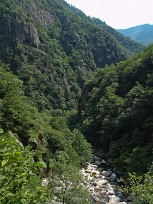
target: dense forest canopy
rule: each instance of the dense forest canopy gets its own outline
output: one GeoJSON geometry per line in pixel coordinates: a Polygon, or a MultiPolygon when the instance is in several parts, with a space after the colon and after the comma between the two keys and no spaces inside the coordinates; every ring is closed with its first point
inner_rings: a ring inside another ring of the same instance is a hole
{"type": "MultiPolygon", "coordinates": [[[[134,172],[140,173],[145,172],[147,167],[151,164],[153,157],[152,153],[153,143],[152,133],[153,129],[152,123],[153,119],[152,105],[153,99],[153,92],[152,88],[153,84],[153,46],[151,46],[146,49],[144,53],[140,53],[124,62],[120,62],[117,66],[113,65],[104,69],[100,69],[96,72],[93,80],[89,82],[90,90],[87,94],[88,96],[82,105],[80,111],[81,115],[81,119],[80,123],[83,131],[89,140],[95,147],[103,149],[109,159],[112,159],[118,169],[122,172],[134,172]]],[[[81,98],[83,99],[83,94],[81,98]]]]}
{"type": "MultiPolygon", "coordinates": [[[[63,172],[68,172],[72,177],[72,184],[74,179],[74,183],[81,183],[81,178],[78,172],[79,166],[84,164],[91,159],[91,146],[85,139],[79,130],[75,129],[72,132],[68,127],[64,117],[51,116],[49,112],[40,113],[31,101],[24,94],[22,87],[22,82],[13,75],[5,71],[6,67],[7,66],[1,65],[0,70],[0,135],[0,178],[1,182],[0,199],[1,203],[22,203],[21,200],[25,200],[24,203],[41,203],[54,198],[54,194],[49,195],[48,187],[44,188],[41,188],[40,178],[49,177],[50,174],[54,175],[52,178],[51,185],[55,186],[57,176],[62,176],[63,172]],[[30,148],[26,147],[30,145],[30,148]],[[74,178],[75,174],[76,178],[74,178]]],[[[79,190],[85,193],[85,190],[80,186],[79,190]]],[[[66,174],[65,176],[65,182],[69,182],[66,174]]],[[[68,197],[64,198],[68,200],[68,197]]]]}
{"type": "MultiPolygon", "coordinates": [[[[91,204],[89,194],[84,187],[82,175],[78,172],[80,168],[90,162],[93,155],[92,149],[102,152],[111,161],[116,165],[116,169],[123,175],[134,171],[139,174],[145,173],[150,167],[152,160],[153,100],[153,75],[152,71],[153,63],[153,46],[148,47],[145,51],[135,55],[137,53],[144,50],[143,46],[124,36],[98,19],[87,17],[83,12],[61,0],[7,0],[0,0],[0,7],[0,204],[20,204],[50,203],[54,200],[69,204],[91,204]]],[[[146,178],[150,178],[150,174],[146,174],[146,178]]],[[[146,188],[148,184],[146,180],[146,188]]]]}

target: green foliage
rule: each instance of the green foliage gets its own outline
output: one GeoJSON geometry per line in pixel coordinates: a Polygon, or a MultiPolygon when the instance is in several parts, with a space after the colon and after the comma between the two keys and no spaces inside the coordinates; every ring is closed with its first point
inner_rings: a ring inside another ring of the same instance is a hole
{"type": "Polygon", "coordinates": [[[152,135],[153,127],[153,93],[152,86],[153,58],[152,60],[153,52],[153,46],[148,47],[143,54],[141,53],[132,58],[120,63],[116,66],[105,67],[105,69],[97,71],[93,80],[87,85],[91,87],[88,93],[88,100],[84,101],[80,101],[80,103],[84,103],[83,108],[85,108],[79,111],[82,112],[80,124],[82,128],[81,130],[85,133],[89,141],[96,147],[100,148],[105,152],[106,156],[114,162],[118,170],[123,173],[136,171],[138,174],[146,172],[147,167],[152,161],[153,157],[152,153],[153,145],[153,139],[152,135]]]}
{"type": "Polygon", "coordinates": [[[86,141],[83,135],[79,130],[75,129],[74,129],[72,133],[73,135],[73,137],[71,139],[72,145],[74,149],[75,149],[79,156],[81,160],[81,164],[86,164],[86,162],[90,161],[92,157],[91,145],[86,141]]]}
{"type": "Polygon", "coordinates": [[[26,97],[25,98],[24,93],[22,89],[22,82],[19,80],[12,74],[5,72],[2,68],[0,71],[0,98],[1,104],[0,109],[1,121],[1,125],[5,131],[11,130],[13,132],[17,134],[20,139],[23,143],[25,145],[29,144],[30,140],[38,139],[41,134],[42,134],[44,130],[43,129],[44,123],[41,117],[36,108],[32,106],[32,102],[26,97]]]}
{"type": "MultiPolygon", "coordinates": [[[[55,177],[59,177],[58,172],[59,171],[58,164],[61,163],[61,176],[67,174],[68,169],[72,171],[71,180],[76,182],[83,182],[79,174],[77,181],[75,181],[75,176],[79,171],[80,165],[84,164],[90,160],[92,156],[91,151],[91,147],[87,142],[79,130],[70,131],[68,127],[63,115],[63,111],[59,109],[51,112],[47,110],[41,113],[39,113],[37,109],[31,101],[24,94],[22,87],[22,82],[12,74],[4,70],[5,66],[1,64],[0,77],[0,120],[1,124],[0,133],[2,135],[0,143],[0,148],[2,153],[0,156],[0,173],[1,187],[2,191],[0,191],[1,197],[1,203],[45,203],[48,198],[48,194],[51,188],[41,186],[41,177],[49,177],[52,167],[52,173],[55,177]],[[31,147],[24,148],[23,145],[26,146],[30,145],[31,147]]],[[[67,194],[65,199],[73,200],[74,194],[78,194],[76,203],[80,202],[84,203],[84,197],[78,201],[78,196],[85,193],[85,191],[81,184],[76,193],[76,189],[71,187],[71,191],[67,194]]],[[[52,188],[56,188],[56,184],[52,175],[50,179],[54,182],[52,188]]],[[[68,177],[66,176],[66,183],[70,182],[68,177]]],[[[86,194],[85,199],[89,196],[86,194]]]]}
{"type": "Polygon", "coordinates": [[[98,25],[102,27],[108,31],[114,38],[115,36],[115,39],[119,41],[120,44],[128,50],[132,52],[132,53],[136,53],[142,51],[144,51],[142,50],[146,47],[142,46],[144,45],[138,44],[142,42],[136,43],[138,42],[136,42],[130,38],[128,37],[126,37],[120,33],[120,29],[119,32],[113,28],[109,26],[104,22],[103,23],[100,19],[94,18],[91,19],[98,25]]]}
{"type": "Polygon", "coordinates": [[[21,144],[15,141],[15,138],[9,134],[5,134],[3,133],[0,137],[0,203],[5,204],[13,204],[20,203],[18,204],[43,203],[41,202],[46,203],[49,198],[49,191],[46,187],[42,187],[41,184],[41,180],[39,176],[38,177],[38,172],[35,164],[33,160],[34,153],[31,151],[29,147],[24,148],[21,144]]]}
{"type": "Polygon", "coordinates": [[[30,144],[35,148],[41,149],[41,151],[46,151],[43,149],[46,142],[49,146],[48,148],[52,154],[62,150],[65,151],[67,150],[69,144],[71,148],[73,148],[76,153],[81,160],[81,164],[91,159],[91,148],[84,138],[82,134],[78,130],[70,131],[63,116],[56,116],[62,111],[54,111],[53,116],[50,116],[50,112],[48,113],[40,114],[36,108],[32,104],[28,98],[23,95],[22,87],[22,83],[15,77],[11,74],[3,70],[0,70],[0,88],[1,110],[0,108],[1,124],[2,128],[6,131],[10,130],[14,133],[16,133],[20,140],[24,145],[30,144]]]}
{"type": "Polygon", "coordinates": [[[133,198],[133,199],[132,203],[137,204],[152,204],[153,202],[153,187],[152,189],[153,181],[153,172],[152,165],[149,171],[149,172],[141,176],[139,176],[135,174],[130,174],[129,177],[129,186],[127,186],[127,192],[130,192],[133,198]]]}
{"type": "Polygon", "coordinates": [[[59,153],[57,156],[55,161],[52,161],[53,165],[52,168],[54,173],[55,170],[55,174],[53,174],[52,179],[51,185],[53,186],[52,188],[52,192],[53,196],[57,196],[58,197],[58,201],[62,202],[64,204],[66,203],[71,204],[71,203],[78,204],[90,204],[91,202],[89,199],[89,194],[85,188],[83,182],[83,178],[76,167],[73,163],[75,162],[71,161],[70,156],[71,155],[60,152],[59,153]]]}

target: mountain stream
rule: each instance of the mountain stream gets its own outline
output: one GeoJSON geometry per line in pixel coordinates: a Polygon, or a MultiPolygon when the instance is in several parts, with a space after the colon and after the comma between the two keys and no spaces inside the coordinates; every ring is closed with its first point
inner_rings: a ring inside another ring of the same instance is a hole
{"type": "Polygon", "coordinates": [[[85,184],[92,197],[93,203],[94,204],[132,204],[132,200],[131,196],[125,197],[123,193],[120,191],[119,191],[117,187],[120,185],[120,179],[118,175],[114,172],[113,171],[111,167],[111,164],[100,158],[96,156],[94,156],[93,162],[88,164],[89,165],[85,168],[82,168],[81,172],[84,177],[85,177],[86,183],[87,184],[85,184]]]}

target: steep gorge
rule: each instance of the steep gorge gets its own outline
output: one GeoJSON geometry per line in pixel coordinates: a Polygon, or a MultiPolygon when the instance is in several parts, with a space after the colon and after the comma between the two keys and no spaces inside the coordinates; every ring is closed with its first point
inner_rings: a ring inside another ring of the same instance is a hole
{"type": "Polygon", "coordinates": [[[59,200],[71,204],[74,200],[76,204],[89,204],[89,195],[81,185],[82,179],[79,169],[92,159],[91,145],[86,140],[90,141],[96,149],[104,151],[106,157],[113,161],[121,172],[127,172],[138,171],[138,173],[146,172],[146,166],[151,164],[152,156],[152,110],[152,47],[124,62],[123,61],[137,52],[143,50],[143,46],[123,36],[100,20],[87,17],[84,13],[62,0],[14,0],[0,0],[0,129],[0,146],[0,178],[1,182],[0,199],[1,204],[32,203],[50,202],[58,195],[59,200]],[[40,185],[40,178],[50,178],[50,184],[44,188],[40,185]],[[9,136],[12,135],[23,144],[22,148],[9,136]],[[62,189],[62,193],[52,191],[55,187],[62,189]],[[5,185],[9,179],[9,188],[5,185]],[[27,187],[31,183],[30,192],[27,187]],[[23,158],[27,154],[26,160],[23,158]],[[77,115],[77,106],[79,110],[77,115]]]}

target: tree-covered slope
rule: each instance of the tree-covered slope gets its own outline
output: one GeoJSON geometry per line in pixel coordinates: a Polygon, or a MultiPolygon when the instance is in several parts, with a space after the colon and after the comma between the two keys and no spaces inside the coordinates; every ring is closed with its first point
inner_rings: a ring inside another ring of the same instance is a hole
{"type": "Polygon", "coordinates": [[[128,50],[133,53],[136,53],[144,50],[145,47],[141,44],[135,41],[130,38],[125,36],[123,32],[123,34],[120,32],[119,32],[115,29],[109,26],[104,22],[103,22],[100,20],[96,18],[92,18],[93,21],[98,25],[104,28],[108,32],[124,47],[128,50]]]}
{"type": "Polygon", "coordinates": [[[144,45],[148,45],[152,43],[153,43],[153,25],[147,24],[143,24],[145,25],[141,25],[133,27],[126,29],[119,29],[118,31],[126,36],[128,36],[132,39],[144,45]]]}
{"type": "Polygon", "coordinates": [[[116,63],[128,57],[131,51],[134,52],[143,49],[138,45],[137,49],[128,51],[121,42],[106,29],[100,26],[76,8],[70,6],[62,0],[40,0],[36,1],[22,0],[16,0],[12,2],[11,0],[0,0],[0,59],[5,63],[10,64],[10,70],[24,82],[24,86],[25,94],[33,99],[39,109],[40,110],[56,108],[65,109],[70,109],[76,106],[80,93],[80,89],[86,79],[91,77],[93,71],[98,67],[103,67],[108,64],[116,63]]]}
{"type": "Polygon", "coordinates": [[[27,204],[44,203],[51,202],[55,197],[60,201],[64,200],[71,203],[74,196],[74,194],[76,199],[73,203],[89,204],[87,193],[81,184],[83,181],[79,171],[80,165],[83,165],[91,159],[91,147],[79,130],[75,129],[70,131],[66,123],[66,118],[57,116],[53,113],[45,111],[44,113],[39,113],[37,108],[34,105],[29,98],[24,95],[22,83],[17,77],[7,71],[6,72],[7,66],[1,63],[0,68],[0,203],[5,204],[10,204],[23,203],[27,204]],[[54,188],[58,188],[57,187],[63,190],[64,193],[54,192],[54,188]],[[48,187],[46,184],[42,185],[42,179],[47,177],[48,187]],[[77,194],[75,194],[75,186],[77,186],[77,194]],[[84,196],[80,198],[81,192],[84,196]]]}
{"type": "Polygon", "coordinates": [[[89,141],[93,144],[95,148],[99,149],[106,154],[108,158],[114,162],[117,168],[121,173],[136,171],[134,172],[140,173],[145,172],[151,163],[153,159],[152,151],[153,147],[153,139],[152,135],[153,127],[153,53],[153,46],[149,46],[144,52],[139,54],[134,57],[129,59],[124,62],[120,62],[117,66],[110,66],[102,70],[98,70],[95,75],[93,80],[87,84],[83,92],[80,100],[79,109],[80,116],[81,118],[80,123],[85,134],[89,141]]]}

